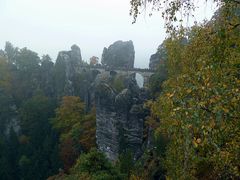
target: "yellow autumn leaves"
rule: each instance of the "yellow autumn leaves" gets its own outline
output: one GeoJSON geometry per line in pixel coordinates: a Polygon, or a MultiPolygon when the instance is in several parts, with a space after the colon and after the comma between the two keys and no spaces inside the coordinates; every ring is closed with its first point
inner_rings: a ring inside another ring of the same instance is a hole
{"type": "MultiPolygon", "coordinates": [[[[221,24],[216,20],[210,23],[195,27],[188,33],[188,43],[182,43],[186,37],[180,33],[174,37],[165,41],[168,55],[168,75],[169,79],[163,85],[163,92],[156,100],[151,103],[151,108],[152,118],[158,119],[158,126],[155,125],[156,129],[156,134],[166,133],[170,139],[170,144],[167,151],[166,160],[166,168],[169,172],[168,177],[176,180],[184,174],[183,179],[189,177],[195,179],[198,175],[197,171],[201,168],[201,163],[212,167],[209,170],[216,178],[222,178],[226,173],[230,177],[235,178],[240,176],[238,164],[239,155],[240,113],[240,82],[239,78],[240,50],[240,39],[239,28],[228,30],[228,20],[220,16],[221,24]]],[[[201,172],[203,176],[209,172],[201,172]]]]}

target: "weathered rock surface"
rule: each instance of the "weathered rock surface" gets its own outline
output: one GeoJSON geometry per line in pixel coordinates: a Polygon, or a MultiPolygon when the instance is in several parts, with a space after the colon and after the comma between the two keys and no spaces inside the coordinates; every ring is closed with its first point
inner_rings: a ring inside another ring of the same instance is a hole
{"type": "MultiPolygon", "coordinates": [[[[6,97],[9,98],[10,101],[5,102],[7,103],[1,102],[2,103],[0,106],[0,124],[1,122],[0,131],[0,136],[4,135],[8,137],[12,129],[16,134],[19,134],[21,130],[20,125],[19,116],[16,105],[15,104],[12,97],[8,96],[6,97]],[[4,107],[1,106],[4,104],[4,107]]],[[[0,96],[4,94],[1,94],[0,92],[0,96]]]]}
{"type": "Polygon", "coordinates": [[[62,95],[74,95],[74,92],[73,81],[77,74],[80,66],[82,64],[82,60],[80,48],[76,45],[73,45],[70,51],[63,51],[59,52],[56,62],[55,66],[55,70],[57,75],[56,80],[57,88],[59,92],[58,94],[61,96],[62,95]],[[59,71],[59,75],[58,73],[59,71]]]}
{"type": "Polygon", "coordinates": [[[119,93],[110,85],[106,83],[108,81],[105,76],[105,81],[100,82],[96,88],[95,98],[96,110],[96,117],[97,129],[96,127],[97,144],[100,150],[105,153],[110,160],[116,160],[119,154],[123,153],[127,150],[131,150],[134,156],[134,158],[138,158],[142,153],[143,135],[144,124],[144,120],[148,113],[148,112],[143,106],[144,101],[148,98],[146,91],[138,87],[134,76],[128,76],[125,80],[125,88],[119,93]]]}
{"type": "Polygon", "coordinates": [[[19,134],[21,129],[20,126],[19,118],[17,116],[15,117],[11,117],[10,120],[9,118],[7,124],[6,125],[4,134],[7,136],[9,136],[9,135],[12,129],[16,134],[19,134]]]}
{"type": "MultiPolygon", "coordinates": [[[[155,69],[159,67],[159,66],[164,67],[166,63],[167,59],[167,54],[166,41],[165,41],[160,45],[159,46],[156,53],[152,55],[151,55],[149,64],[149,68],[151,69],[155,69]]],[[[183,46],[184,45],[188,44],[188,42],[187,38],[182,38],[180,42],[183,46]]]]}
{"type": "Polygon", "coordinates": [[[135,51],[134,48],[133,43],[130,39],[130,41],[117,41],[111,45],[107,48],[105,47],[103,50],[103,52],[101,62],[103,65],[111,67],[120,67],[129,68],[133,68],[134,66],[135,51]]]}
{"type": "Polygon", "coordinates": [[[167,57],[167,51],[165,45],[163,44],[165,43],[161,44],[158,48],[157,52],[155,54],[151,55],[149,63],[149,68],[152,69],[157,69],[158,66],[159,68],[159,65],[164,64],[165,64],[167,57]]]}
{"type": "Polygon", "coordinates": [[[152,54],[150,58],[149,67],[151,69],[157,69],[155,68],[159,65],[161,58],[161,57],[159,53],[154,53],[156,54],[152,54]]]}
{"type": "Polygon", "coordinates": [[[59,64],[63,64],[65,67],[66,78],[69,79],[71,79],[76,72],[80,65],[81,65],[82,61],[81,53],[80,49],[77,45],[73,45],[70,51],[63,51],[59,52],[56,62],[56,67],[59,64]]]}
{"type": "MultiPolygon", "coordinates": [[[[108,71],[108,70],[101,72],[97,70],[91,70],[87,68],[81,67],[82,62],[80,50],[77,46],[72,46],[72,51],[61,51],[58,56],[55,66],[56,75],[56,89],[59,90],[58,97],[69,95],[80,96],[86,106],[86,111],[90,110],[95,104],[96,110],[96,130],[97,142],[99,149],[105,153],[110,160],[116,160],[119,154],[123,153],[127,150],[131,150],[135,158],[138,158],[142,153],[144,125],[144,120],[148,113],[143,104],[148,98],[148,94],[145,90],[138,87],[134,74],[126,76],[113,71],[108,71]]],[[[125,42],[119,41],[105,49],[102,60],[110,67],[125,67],[132,68],[134,63],[134,49],[132,41],[125,42]]]]}

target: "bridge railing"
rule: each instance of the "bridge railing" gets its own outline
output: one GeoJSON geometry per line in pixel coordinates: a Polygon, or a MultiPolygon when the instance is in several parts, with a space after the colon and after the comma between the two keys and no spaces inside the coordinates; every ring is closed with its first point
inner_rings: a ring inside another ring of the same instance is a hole
{"type": "Polygon", "coordinates": [[[150,72],[154,73],[155,71],[155,70],[147,68],[132,68],[116,67],[112,67],[101,65],[83,65],[80,67],[84,68],[93,69],[104,69],[106,71],[112,71],[116,70],[125,71],[131,71],[146,72],[150,72]]]}

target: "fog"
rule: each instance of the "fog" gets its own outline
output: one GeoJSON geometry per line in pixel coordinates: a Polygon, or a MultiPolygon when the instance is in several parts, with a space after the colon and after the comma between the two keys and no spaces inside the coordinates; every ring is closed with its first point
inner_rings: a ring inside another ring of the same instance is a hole
{"type": "MultiPolygon", "coordinates": [[[[108,46],[118,40],[133,40],[135,48],[135,67],[147,68],[151,54],[155,53],[158,46],[165,39],[166,35],[164,27],[164,22],[161,17],[160,13],[155,12],[151,18],[144,11],[141,16],[137,19],[137,23],[132,24],[133,18],[129,15],[130,5],[129,0],[93,0],[89,1],[83,0],[0,0],[0,20],[1,24],[0,31],[0,48],[4,48],[5,41],[10,41],[14,46],[23,47],[27,47],[32,50],[37,52],[40,56],[44,54],[48,54],[55,60],[59,51],[70,49],[72,44],[77,44],[81,49],[83,59],[86,61],[93,55],[101,58],[103,48],[108,46]]],[[[206,18],[209,19],[212,15],[214,11],[214,7],[202,3],[197,11],[197,16],[188,22],[189,27],[195,21],[201,21],[206,18]]]]}

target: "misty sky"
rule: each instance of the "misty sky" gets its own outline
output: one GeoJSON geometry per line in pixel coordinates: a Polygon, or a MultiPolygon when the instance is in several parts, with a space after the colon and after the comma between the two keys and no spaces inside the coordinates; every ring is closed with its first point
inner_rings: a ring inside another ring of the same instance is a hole
{"type": "MultiPolygon", "coordinates": [[[[164,26],[164,22],[159,13],[155,13],[150,19],[147,14],[139,17],[136,24],[132,24],[132,18],[129,14],[130,7],[129,0],[0,0],[0,49],[4,48],[5,41],[10,41],[13,45],[21,48],[26,47],[40,54],[38,55],[48,54],[55,60],[59,51],[64,50],[69,50],[72,44],[77,44],[81,49],[82,56],[85,61],[88,61],[90,57],[94,55],[101,58],[103,48],[108,46],[118,40],[132,40],[135,47],[135,67],[139,67],[144,68],[148,67],[149,59],[151,54],[155,53],[158,46],[166,37],[164,26]]],[[[200,21],[205,18],[209,19],[212,15],[214,11],[213,5],[199,4],[200,8],[197,13],[197,17],[189,22],[200,21]]]]}

